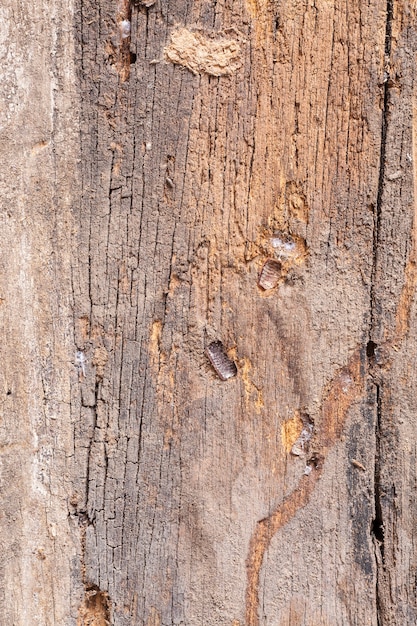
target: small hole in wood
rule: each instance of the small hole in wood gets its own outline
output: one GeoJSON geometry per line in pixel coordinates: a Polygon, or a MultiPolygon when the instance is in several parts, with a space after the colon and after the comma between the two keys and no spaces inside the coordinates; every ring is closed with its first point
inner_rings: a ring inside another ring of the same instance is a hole
{"type": "Polygon", "coordinates": [[[366,348],[366,354],[368,358],[374,358],[376,353],[377,345],[376,343],[370,340],[371,341],[368,341],[366,348]]]}
{"type": "Polygon", "coordinates": [[[383,524],[382,520],[378,517],[376,517],[372,522],[371,527],[371,531],[380,544],[383,544],[384,540],[384,533],[383,524]]]}
{"type": "Polygon", "coordinates": [[[274,29],[275,33],[280,30],[281,27],[280,20],[279,16],[276,16],[274,22],[274,29]]]}

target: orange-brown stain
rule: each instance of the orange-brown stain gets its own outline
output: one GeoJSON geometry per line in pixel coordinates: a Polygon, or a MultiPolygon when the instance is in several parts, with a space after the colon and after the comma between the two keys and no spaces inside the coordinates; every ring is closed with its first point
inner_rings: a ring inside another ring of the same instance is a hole
{"type": "Polygon", "coordinates": [[[49,142],[50,141],[44,140],[43,140],[36,143],[32,146],[31,153],[32,155],[36,154],[40,152],[46,147],[48,146],[49,142]]]}
{"type": "Polygon", "coordinates": [[[156,320],[152,323],[150,335],[149,350],[150,353],[153,358],[159,360],[160,349],[160,345],[162,330],[162,323],[160,320],[156,320]]]}
{"type": "Polygon", "coordinates": [[[92,360],[92,364],[96,369],[96,377],[102,378],[104,373],[104,369],[108,361],[108,350],[103,346],[95,348],[92,360]]]}
{"type": "Polygon", "coordinates": [[[169,450],[174,443],[178,443],[179,441],[178,433],[170,426],[169,426],[165,428],[164,433],[163,446],[164,450],[169,450]]]}
{"type": "Polygon", "coordinates": [[[297,410],[293,417],[283,422],[281,429],[281,436],[282,444],[286,452],[289,453],[292,447],[297,440],[301,433],[303,427],[303,423],[299,413],[297,410]]]}
{"type": "Polygon", "coordinates": [[[116,161],[113,166],[112,171],[112,177],[116,178],[120,176],[121,169],[121,165],[120,161],[116,161]]]}
{"type": "Polygon", "coordinates": [[[300,185],[294,181],[289,181],[286,185],[286,203],[288,207],[290,215],[301,223],[308,223],[310,209],[303,191],[300,185]]]}
{"type": "Polygon", "coordinates": [[[246,8],[251,16],[252,18],[256,17],[257,12],[258,4],[257,0],[246,0],[246,8]]]}
{"type": "Polygon", "coordinates": [[[259,17],[264,11],[270,0],[246,0],[246,6],[248,11],[252,18],[255,19],[259,17]]]}
{"type": "Polygon", "coordinates": [[[77,626],[108,626],[110,623],[110,600],[108,594],[95,588],[86,589],[84,601],[79,610],[77,622],[77,626]]]}
{"type": "Polygon", "coordinates": [[[405,278],[396,315],[396,322],[394,342],[399,343],[404,339],[409,329],[411,307],[414,300],[414,297],[417,284],[417,268],[415,248],[417,246],[413,240],[413,250],[406,265],[405,272],[405,278]]]}
{"type": "Polygon", "coordinates": [[[322,404],[322,415],[321,440],[316,442],[316,449],[320,450],[319,454],[315,453],[315,465],[309,475],[303,475],[296,489],[282,501],[271,515],[258,522],[250,542],[248,557],[246,562],[247,572],[246,611],[246,626],[259,626],[259,585],[260,573],[266,551],[277,531],[291,520],[299,510],[307,505],[323,470],[323,462],[326,454],[330,448],[340,437],[350,407],[355,400],[361,397],[364,387],[364,373],[361,363],[361,354],[359,348],[351,357],[347,366],[338,371],[330,385],[322,404]]]}
{"type": "Polygon", "coordinates": [[[176,289],[180,286],[181,282],[180,278],[175,274],[173,273],[170,278],[167,295],[171,297],[172,297],[176,289]]]}
{"type": "Polygon", "coordinates": [[[89,316],[85,315],[78,318],[78,323],[79,331],[84,342],[89,338],[90,326],[90,321],[89,316]]]}
{"type": "Polygon", "coordinates": [[[237,360],[236,351],[237,350],[233,349],[229,351],[229,355],[233,354],[233,359],[238,361],[238,366],[239,376],[242,380],[245,392],[245,401],[248,408],[253,407],[258,415],[264,406],[264,402],[263,398],[262,389],[260,389],[255,385],[250,376],[250,373],[252,369],[252,365],[250,361],[247,357],[237,360]]]}
{"type": "Polygon", "coordinates": [[[148,618],[146,622],[146,626],[161,626],[161,616],[160,614],[155,607],[151,607],[148,618]]]}

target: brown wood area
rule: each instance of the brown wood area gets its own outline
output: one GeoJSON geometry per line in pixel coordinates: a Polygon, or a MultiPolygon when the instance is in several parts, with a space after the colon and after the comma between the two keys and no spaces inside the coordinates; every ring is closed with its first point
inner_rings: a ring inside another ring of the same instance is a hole
{"type": "Polygon", "coordinates": [[[415,3],[402,0],[68,0],[6,0],[0,11],[0,54],[5,72],[0,97],[5,115],[0,127],[1,194],[0,317],[4,331],[0,429],[0,582],[0,609],[5,625],[148,626],[414,626],[417,622],[417,396],[415,392],[417,359],[417,13],[415,3]],[[26,28],[13,44],[13,28],[26,28]]]}

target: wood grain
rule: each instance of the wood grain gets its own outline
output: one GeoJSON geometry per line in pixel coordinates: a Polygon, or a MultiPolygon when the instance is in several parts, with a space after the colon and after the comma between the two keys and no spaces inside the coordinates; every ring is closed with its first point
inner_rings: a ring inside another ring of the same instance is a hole
{"type": "Polygon", "coordinates": [[[4,331],[0,435],[2,510],[0,517],[0,613],[7,624],[149,626],[171,624],[231,626],[392,626],[416,624],[417,557],[415,547],[417,434],[415,293],[417,284],[416,14],[414,5],[400,0],[327,0],[145,1],[81,0],[64,4],[8,0],[0,10],[0,54],[4,75],[0,89],[1,178],[3,243],[0,252],[0,314],[4,331]],[[237,369],[236,377],[221,381],[207,359],[206,347],[220,340],[237,369]],[[281,274],[264,289],[258,280],[268,259],[281,274]],[[306,423],[313,426],[312,436],[298,456],[290,453],[306,423]]]}
{"type": "MultiPolygon", "coordinates": [[[[88,470],[81,473],[76,487],[89,520],[85,556],[87,580],[110,595],[114,624],[141,624],[156,610],[162,623],[244,623],[250,611],[268,624],[281,621],[295,597],[304,597],[313,616],[319,609],[334,623],[344,623],[350,610],[337,581],[356,579],[359,590],[369,588],[369,563],[376,567],[370,530],[374,500],[364,496],[365,483],[355,487],[361,513],[356,534],[345,533],[339,547],[323,537],[318,545],[311,544],[307,533],[290,525],[309,505],[309,496],[321,468],[304,477],[305,458],[296,459],[281,446],[281,426],[296,413],[308,413],[314,421],[316,452],[325,455],[326,475],[339,477],[337,487],[321,480],[320,497],[335,488],[348,499],[351,464],[341,434],[358,424],[372,460],[375,414],[369,413],[361,425],[358,373],[349,374],[353,357],[366,349],[374,246],[373,229],[379,179],[386,10],[380,3],[325,3],[312,7],[293,2],[222,5],[157,3],[150,8],[132,5],[131,50],[137,57],[125,82],[105,54],[107,38],[117,37],[114,5],[83,2],[82,22],[83,161],[95,155],[83,173],[83,201],[80,213],[80,252],[88,250],[88,265],[80,258],[74,323],[88,316],[90,334],[76,345],[89,357],[101,345],[110,355],[99,380],[92,367],[81,394],[92,398],[93,430],[80,419],[80,467],[86,436],[90,438],[88,470]],[[286,541],[308,545],[311,559],[324,548],[332,559],[342,550],[347,556],[325,584],[310,575],[308,595],[301,572],[290,590],[277,568],[284,558],[274,540],[284,527],[293,529],[286,541]],[[238,41],[241,59],[233,59],[233,71],[215,78],[205,63],[206,42],[238,41]],[[220,337],[236,364],[239,374],[224,385],[209,368],[204,354],[205,346],[220,337]],[[279,288],[262,292],[257,285],[259,272],[268,257],[282,260],[285,271],[279,288]],[[295,241],[297,253],[283,260],[273,242],[278,233],[284,241],[295,241]],[[188,43],[203,45],[202,58],[189,72],[188,43]],[[341,375],[352,376],[354,390],[342,391],[341,375]],[[246,563],[252,564],[252,581],[246,590],[246,563]],[[195,35],[191,39],[175,37],[180,27],[195,35]],[[249,610],[244,597],[263,598],[249,610]],[[175,58],[163,51],[175,41],[175,58]],[[339,462],[330,456],[338,440],[339,462]],[[271,573],[272,586],[265,585],[266,566],[271,573]],[[178,45],[185,45],[182,65],[178,45]],[[359,536],[366,536],[358,555],[359,536]]],[[[349,528],[351,514],[328,495],[326,516],[336,526],[349,528]]],[[[374,620],[376,603],[358,592],[353,601],[364,623],[374,620]]],[[[364,480],[372,483],[373,462],[364,480]]],[[[320,537],[320,521],[310,530],[320,537]]]]}

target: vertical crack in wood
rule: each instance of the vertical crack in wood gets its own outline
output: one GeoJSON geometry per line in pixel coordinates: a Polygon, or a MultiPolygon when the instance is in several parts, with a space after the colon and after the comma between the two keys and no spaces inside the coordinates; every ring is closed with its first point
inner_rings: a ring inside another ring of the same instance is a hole
{"type": "MultiPolygon", "coordinates": [[[[373,244],[373,263],[371,275],[371,301],[370,306],[371,310],[370,329],[372,335],[376,325],[377,299],[375,290],[376,286],[376,275],[378,263],[378,255],[381,224],[382,202],[385,176],[386,154],[387,134],[389,110],[390,99],[389,80],[389,74],[384,75],[384,86],[380,153],[380,166],[379,171],[377,196],[374,219],[373,244]]],[[[387,11],[385,38],[385,48],[384,52],[385,60],[385,70],[391,54],[392,25],[393,17],[393,0],[387,0],[387,11]]]]}
{"type": "MultiPolygon", "coordinates": [[[[384,572],[385,565],[384,558],[384,524],[381,499],[382,495],[381,482],[381,440],[383,424],[383,408],[382,404],[383,384],[382,376],[376,375],[378,343],[381,311],[381,303],[377,292],[379,253],[381,230],[382,209],[386,169],[387,134],[389,119],[390,95],[390,62],[392,43],[393,5],[394,0],[387,0],[384,60],[384,82],[383,105],[381,128],[380,161],[377,196],[374,219],[373,244],[373,262],[371,274],[370,303],[370,323],[369,340],[367,346],[368,366],[368,376],[370,376],[370,384],[374,387],[375,417],[375,451],[374,474],[374,518],[371,524],[371,532],[373,536],[376,567],[376,618],[378,626],[382,626],[382,608],[381,595],[384,591],[380,588],[385,577],[384,572]]],[[[395,342],[394,336],[391,342],[395,342]]]]}
{"type": "MultiPolygon", "coordinates": [[[[378,626],[382,626],[390,620],[387,613],[390,594],[388,586],[389,567],[387,547],[384,543],[384,531],[383,498],[386,487],[382,481],[383,457],[383,448],[389,428],[390,416],[385,414],[384,408],[387,404],[388,387],[384,384],[392,367],[392,350],[398,351],[408,332],[410,325],[411,311],[417,285],[417,108],[417,100],[414,85],[412,99],[412,152],[413,174],[413,219],[411,233],[411,247],[405,266],[403,284],[396,311],[394,328],[387,332],[388,337],[379,346],[372,339],[368,343],[368,352],[369,362],[368,379],[375,392],[375,457],[374,480],[374,499],[375,515],[371,528],[374,539],[376,570],[376,619],[378,626]],[[378,353],[386,355],[385,362],[378,363],[378,353]],[[385,367],[378,367],[381,363],[385,367]]],[[[370,335],[377,341],[380,331],[383,309],[383,301],[377,293],[378,283],[377,268],[378,257],[381,246],[380,239],[380,225],[383,206],[383,197],[385,181],[385,158],[389,117],[391,78],[387,72],[384,89],[384,106],[382,123],[381,158],[379,177],[378,197],[375,218],[374,243],[374,253],[371,292],[371,318],[370,335]]],[[[388,64],[391,54],[393,21],[394,17],[394,0],[387,0],[387,13],[385,57],[388,64]]]]}
{"type": "Polygon", "coordinates": [[[97,411],[99,392],[99,384],[96,377],[96,380],[94,390],[94,403],[91,408],[93,419],[93,425],[91,438],[89,439],[88,446],[85,486],[85,498],[86,514],[90,523],[92,523],[95,513],[93,505],[90,508],[90,487],[91,477],[92,451],[94,445],[97,426],[97,411]]]}
{"type": "Polygon", "coordinates": [[[383,522],[381,500],[381,491],[380,468],[379,457],[380,459],[380,436],[382,413],[382,403],[380,386],[377,383],[376,388],[376,407],[377,411],[376,420],[376,456],[374,474],[374,490],[375,512],[375,517],[372,523],[372,532],[379,545],[380,554],[382,558],[382,562],[384,562],[384,537],[383,522]]]}
{"type": "Polygon", "coordinates": [[[117,67],[120,77],[122,83],[128,80],[130,76],[130,70],[131,56],[130,51],[131,35],[130,31],[131,25],[132,9],[130,0],[122,0],[119,4],[119,12],[117,16],[117,25],[118,23],[120,41],[118,55],[117,67]]]}
{"type": "Polygon", "coordinates": [[[77,622],[77,626],[111,626],[111,612],[112,604],[108,593],[102,590],[96,585],[88,581],[86,570],[86,554],[87,528],[91,523],[88,519],[87,515],[80,513],[79,517],[81,552],[81,570],[82,580],[84,587],[84,598],[78,610],[77,622]]]}
{"type": "Polygon", "coordinates": [[[383,523],[382,504],[381,499],[382,495],[381,488],[381,465],[380,461],[381,457],[381,430],[382,412],[381,389],[379,384],[376,384],[376,409],[377,413],[376,417],[375,450],[374,481],[374,518],[372,522],[371,529],[374,539],[376,566],[376,611],[377,625],[382,626],[382,620],[381,583],[384,576],[383,570],[385,565],[384,556],[384,532],[383,523]]]}

